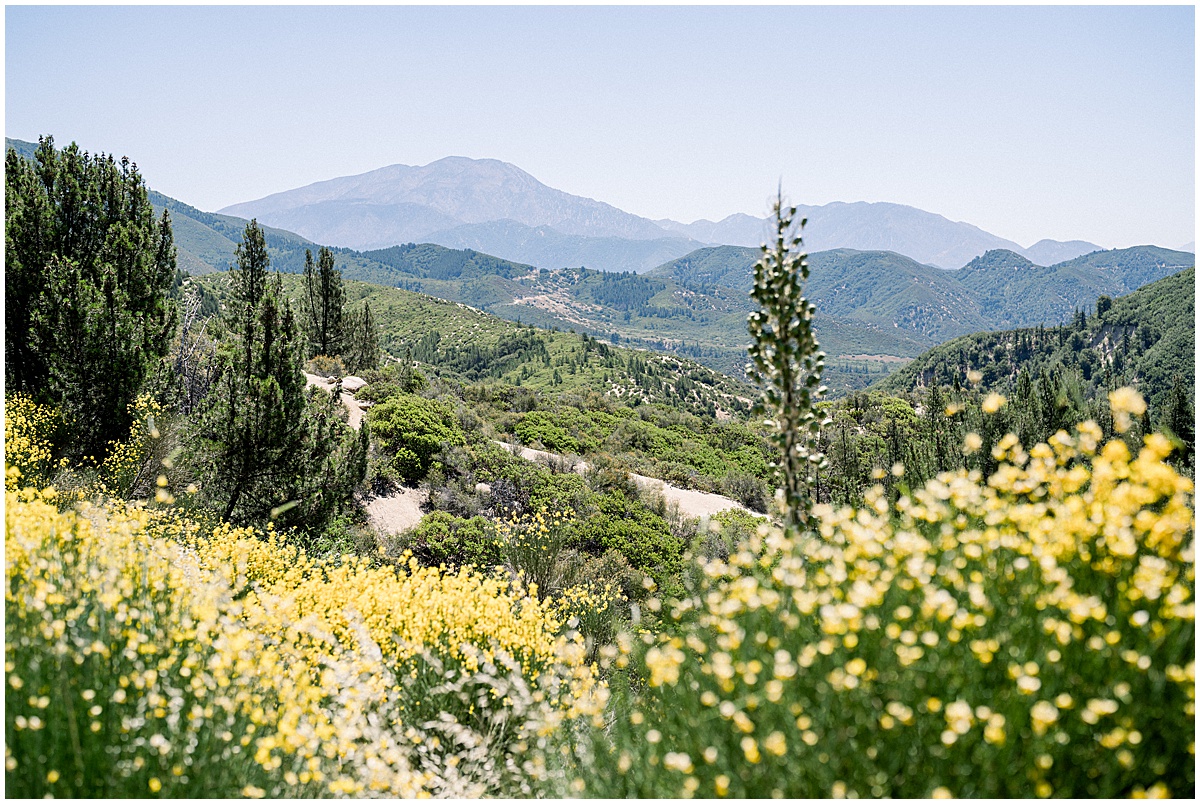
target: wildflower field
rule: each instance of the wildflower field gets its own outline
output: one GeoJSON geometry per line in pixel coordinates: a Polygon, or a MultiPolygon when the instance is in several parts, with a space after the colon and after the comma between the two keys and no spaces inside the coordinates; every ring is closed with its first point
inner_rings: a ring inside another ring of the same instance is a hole
{"type": "MultiPolygon", "coordinates": [[[[509,523],[499,530],[508,564],[529,567],[528,574],[309,555],[273,529],[236,528],[199,519],[164,489],[145,502],[125,502],[113,493],[102,465],[93,483],[60,490],[49,480],[65,476],[44,448],[50,412],[16,397],[6,409],[5,779],[9,796],[631,796],[771,797],[1194,795],[1194,486],[1164,462],[1171,444],[1155,434],[1132,446],[1088,423],[1028,449],[1009,436],[995,446],[996,473],[950,472],[889,502],[880,488],[861,509],[816,507],[816,531],[805,535],[766,525],[722,560],[694,561],[676,598],[649,600],[632,622],[611,632],[582,620],[611,604],[608,590],[551,589],[541,551],[558,549],[554,516],[509,523]]],[[[1137,415],[1140,397],[1114,396],[1113,411],[1137,415]]]]}

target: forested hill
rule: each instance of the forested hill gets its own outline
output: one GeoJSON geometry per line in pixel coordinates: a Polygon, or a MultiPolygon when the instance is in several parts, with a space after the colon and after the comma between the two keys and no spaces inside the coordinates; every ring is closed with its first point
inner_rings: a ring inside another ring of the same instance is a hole
{"type": "MultiPolygon", "coordinates": [[[[1040,266],[1011,251],[998,249],[986,252],[958,270],[942,270],[891,252],[840,249],[810,253],[809,295],[823,314],[839,316],[851,315],[864,320],[886,320],[902,329],[911,329],[912,321],[930,329],[929,335],[964,334],[970,330],[1036,324],[1056,324],[1068,319],[1077,308],[1091,307],[1101,295],[1118,296],[1195,264],[1195,254],[1152,246],[1138,246],[1133,248],[1098,251],[1049,266],[1040,266]],[[951,317],[941,302],[957,296],[963,298],[951,317]]],[[[698,250],[654,269],[648,276],[672,278],[685,287],[701,290],[716,284],[747,292],[753,283],[753,266],[759,255],[759,249],[726,246],[698,250]]]]}
{"type": "Polygon", "coordinates": [[[982,314],[992,328],[1013,327],[1064,322],[1069,319],[1077,308],[1091,307],[1101,295],[1123,295],[1195,264],[1194,254],[1150,246],[1140,246],[1132,248],[1095,252],[1047,267],[1039,266],[1012,252],[1004,250],[989,251],[951,275],[962,285],[975,293],[982,314]]]}
{"type": "Polygon", "coordinates": [[[956,338],[932,349],[874,386],[884,392],[910,391],[921,386],[961,383],[969,369],[982,372],[982,387],[1002,391],[1014,385],[1023,371],[1031,377],[1064,371],[1084,398],[1128,384],[1137,387],[1154,408],[1164,402],[1177,379],[1191,392],[1195,383],[1195,268],[1188,268],[1114,300],[1102,296],[1094,314],[1079,313],[1066,325],[978,333],[956,338]]]}
{"type": "MultiPolygon", "coordinates": [[[[755,392],[748,386],[686,358],[616,346],[580,332],[542,329],[507,321],[467,305],[413,292],[349,280],[345,281],[347,306],[355,310],[369,303],[379,329],[379,347],[394,357],[410,356],[433,375],[464,382],[495,382],[536,391],[604,394],[629,404],[664,403],[693,413],[724,417],[746,412],[755,392]]],[[[223,302],[228,298],[227,274],[200,276],[199,283],[223,302]]],[[[283,275],[284,291],[297,303],[303,282],[301,276],[283,275]]]]}

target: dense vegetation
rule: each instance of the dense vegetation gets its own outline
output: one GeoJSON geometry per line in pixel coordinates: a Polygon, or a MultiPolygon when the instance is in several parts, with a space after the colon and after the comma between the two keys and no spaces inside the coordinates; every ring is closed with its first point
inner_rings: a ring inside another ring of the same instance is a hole
{"type": "MultiPolygon", "coordinates": [[[[143,322],[164,321],[97,454],[80,454],[90,422],[56,386],[81,358],[26,332],[20,345],[48,367],[5,395],[5,789],[15,796],[743,796],[1194,796],[1195,665],[1192,386],[1174,385],[1152,419],[1143,400],[1164,390],[1150,367],[1176,360],[1187,339],[1162,331],[1125,355],[1130,374],[1085,386],[1063,353],[1034,350],[989,372],[1004,333],[939,364],[925,387],[823,400],[824,364],[807,260],[780,200],[775,245],[755,267],[749,338],[761,408],[747,420],[750,388],[678,357],[632,350],[584,334],[520,326],[453,302],[342,279],[337,252],[301,248],[305,272],[276,273],[270,234],[252,221],[239,230],[231,272],[184,279],[172,261],[170,216],[153,221],[136,170],[117,170],[130,221],[88,211],[71,233],[121,246],[94,263],[114,297],[153,295],[143,322]],[[640,488],[633,470],[728,494],[768,517],[735,510],[698,520],[640,488]],[[429,495],[424,517],[406,532],[376,532],[366,523],[363,504],[413,489],[429,495]],[[356,397],[371,406],[356,433],[335,393],[351,366],[367,384],[356,397]],[[335,376],[334,393],[305,386],[304,369],[335,376]],[[555,452],[535,464],[514,454],[522,444],[555,452]],[[154,265],[152,294],[144,277],[119,265],[154,265]]],[[[26,161],[8,158],[6,229],[25,276],[54,264],[85,265],[68,238],[30,249],[29,208],[55,221],[112,193],[46,194],[26,161]]],[[[1093,332],[1102,344],[1173,314],[1191,272],[1078,318],[1054,348],[1093,332]]],[[[655,278],[578,276],[593,302],[633,310],[667,289],[655,278]]],[[[103,187],[116,163],[67,149],[53,186],[103,187]]],[[[79,282],[42,289],[62,317],[113,326],[118,312],[80,315],[95,291],[54,294],[95,280],[78,267],[79,282]]]]}
{"type": "Polygon", "coordinates": [[[5,387],[9,392],[23,392],[60,407],[70,431],[64,439],[75,455],[103,456],[108,442],[124,434],[131,422],[128,407],[167,351],[176,323],[175,309],[165,296],[175,273],[175,248],[168,214],[156,220],[139,173],[130,160],[88,155],[73,144],[59,153],[48,137],[29,160],[9,151],[6,156],[5,294],[7,299],[5,321],[5,387]]]}

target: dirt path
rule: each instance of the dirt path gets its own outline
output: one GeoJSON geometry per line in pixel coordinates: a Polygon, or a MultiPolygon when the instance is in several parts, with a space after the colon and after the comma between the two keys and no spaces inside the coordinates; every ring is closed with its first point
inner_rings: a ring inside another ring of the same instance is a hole
{"type": "MultiPolygon", "coordinates": [[[[365,414],[365,410],[352,394],[343,390],[339,398],[349,413],[349,423],[351,427],[357,430],[361,428],[361,423],[365,414]]],[[[331,392],[334,385],[334,378],[326,378],[304,372],[307,385],[320,387],[327,392],[331,392]]]]}
{"type": "MultiPolygon", "coordinates": [[[[735,501],[721,495],[685,489],[669,484],[662,480],[630,472],[630,476],[640,488],[657,491],[663,495],[668,504],[677,503],[681,513],[691,518],[707,517],[725,510],[734,509],[759,516],[735,501]]],[[[526,447],[521,447],[496,440],[497,444],[527,460],[535,462],[564,465],[569,461],[565,456],[526,447]]],[[[579,460],[569,466],[571,471],[582,474],[590,468],[586,461],[579,460]]]]}
{"type": "Polygon", "coordinates": [[[424,489],[403,488],[388,495],[373,497],[366,501],[365,507],[370,525],[379,535],[393,535],[415,527],[424,515],[422,505],[428,500],[428,490],[424,489]]]}
{"type": "MultiPolygon", "coordinates": [[[[391,494],[371,498],[366,505],[368,520],[378,533],[391,535],[414,527],[423,516],[422,506],[428,498],[428,490],[414,489],[402,489],[391,494]]],[[[630,476],[641,489],[657,491],[663,495],[668,504],[677,504],[681,513],[692,518],[707,517],[725,510],[734,509],[757,515],[732,499],[716,494],[681,488],[655,478],[630,472],[630,476]]],[[[553,453],[496,441],[499,445],[523,458],[534,462],[564,465],[568,462],[567,457],[553,453]]],[[[341,400],[349,412],[349,426],[359,430],[365,411],[350,393],[342,391],[341,400]]],[[[334,384],[333,379],[305,373],[307,383],[331,391],[334,384]]],[[[583,475],[590,467],[586,461],[578,460],[569,467],[572,471],[583,475]]]]}
{"type": "MultiPolygon", "coordinates": [[[[415,527],[424,515],[422,505],[428,500],[428,491],[424,489],[402,488],[390,494],[370,497],[364,501],[368,520],[372,528],[380,535],[393,535],[415,527]]],[[[356,430],[360,429],[366,411],[351,393],[344,391],[339,396],[349,415],[349,425],[356,430]]],[[[307,385],[319,387],[330,393],[335,379],[322,377],[305,372],[307,385]]]]}

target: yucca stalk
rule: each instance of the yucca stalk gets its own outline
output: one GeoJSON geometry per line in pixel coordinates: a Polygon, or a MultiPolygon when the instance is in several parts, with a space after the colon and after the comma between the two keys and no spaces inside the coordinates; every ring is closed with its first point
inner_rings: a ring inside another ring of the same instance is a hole
{"type": "Polygon", "coordinates": [[[821,384],[825,355],[820,349],[813,328],[815,307],[802,293],[810,273],[800,234],[806,220],[795,223],[796,207],[784,206],[781,192],[774,203],[775,243],[761,246],[763,254],[754,267],[754,285],[750,295],[762,308],[749,315],[748,328],[751,335],[749,376],[764,389],[755,412],[765,416],[771,439],[779,448],[780,458],[772,464],[778,485],[777,498],[788,530],[808,531],[817,471],[827,464],[817,445],[821,422],[815,405],[828,388],[821,384]]]}

